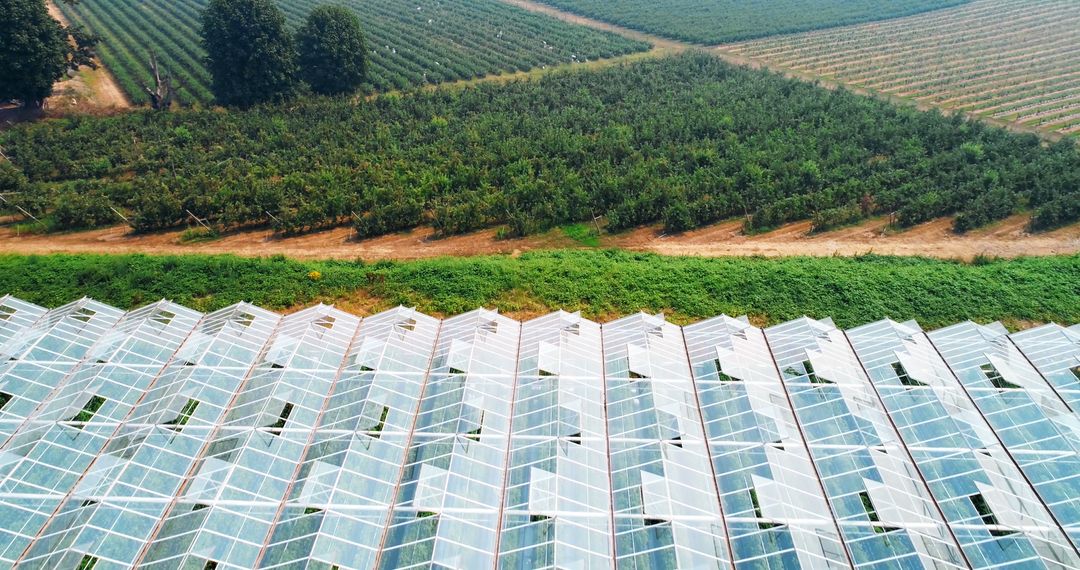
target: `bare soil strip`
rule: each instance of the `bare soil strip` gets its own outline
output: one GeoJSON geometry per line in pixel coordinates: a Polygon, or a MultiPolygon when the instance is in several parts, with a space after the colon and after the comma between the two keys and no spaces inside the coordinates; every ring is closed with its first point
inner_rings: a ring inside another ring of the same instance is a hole
{"type": "MultiPolygon", "coordinates": [[[[620,234],[601,236],[600,246],[671,255],[720,257],[725,256],[849,256],[865,254],[910,255],[969,260],[979,255],[1010,258],[1025,256],[1080,253],[1080,224],[1042,234],[1029,235],[1024,230],[1028,217],[1019,214],[992,226],[960,235],[951,232],[951,218],[939,219],[902,232],[886,231],[887,219],[875,219],[856,226],[811,235],[809,222],[795,223],[767,233],[749,236],[742,234],[740,221],[726,222],[678,235],[664,235],[659,227],[647,227],[620,234]]],[[[0,227],[0,253],[39,254],[64,253],[231,254],[254,257],[279,254],[297,258],[320,259],[408,260],[446,256],[465,256],[495,254],[513,254],[539,249],[583,247],[558,230],[522,239],[498,240],[493,229],[435,240],[432,230],[426,227],[365,240],[354,240],[352,228],[345,227],[289,238],[279,238],[267,229],[232,233],[211,241],[181,243],[181,231],[133,235],[125,225],[106,229],[46,235],[17,235],[13,227],[0,227]]]]}
{"type": "MultiPolygon", "coordinates": [[[[76,111],[83,112],[113,109],[126,109],[132,106],[113,76],[100,62],[97,69],[84,68],[74,77],[62,79],[54,86],[54,94],[47,102],[47,108],[51,111],[76,111]]],[[[46,5],[50,15],[66,27],[70,24],[53,1],[49,0],[46,5]]]]}

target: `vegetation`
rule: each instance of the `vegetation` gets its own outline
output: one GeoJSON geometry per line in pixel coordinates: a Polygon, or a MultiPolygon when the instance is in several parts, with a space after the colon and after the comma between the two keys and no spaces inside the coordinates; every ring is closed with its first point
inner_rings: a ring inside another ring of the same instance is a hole
{"type": "Polygon", "coordinates": [[[312,10],[305,23],[297,32],[300,76],[316,94],[333,95],[352,93],[361,87],[367,72],[367,51],[359,18],[352,12],[340,6],[320,6],[312,10]]]}
{"type": "Polygon", "coordinates": [[[92,48],[95,38],[79,29],[68,30],[49,15],[44,0],[0,0],[0,11],[4,16],[4,21],[0,28],[0,101],[17,100],[26,108],[41,108],[46,98],[52,93],[54,83],[62,77],[67,70],[82,65],[94,65],[92,48]],[[74,41],[69,41],[69,34],[74,41]]]}
{"type": "MultiPolygon", "coordinates": [[[[369,47],[367,89],[385,91],[455,80],[475,78],[497,72],[511,72],[545,66],[614,56],[648,49],[648,44],[568,23],[492,0],[345,0],[339,3],[357,13],[369,47]]],[[[68,19],[103,37],[99,51],[103,63],[116,76],[118,83],[135,104],[149,101],[142,84],[153,83],[149,63],[152,53],[175,80],[178,104],[211,103],[211,75],[202,61],[206,54],[200,44],[200,15],[208,0],[176,2],[144,2],[140,0],[96,0],[58,5],[68,19]]],[[[291,27],[298,27],[321,0],[277,0],[291,27]]]]}
{"type": "Polygon", "coordinates": [[[212,89],[216,102],[226,105],[250,106],[259,103],[281,101],[295,93],[297,68],[295,46],[292,36],[286,29],[284,15],[271,0],[210,0],[201,18],[203,46],[207,53],[206,61],[212,80],[212,89]]]}
{"type": "Polygon", "coordinates": [[[916,319],[930,329],[969,319],[980,321],[1002,320],[1011,327],[1038,322],[1080,323],[1080,256],[981,261],[974,263],[867,255],[855,258],[683,258],[621,252],[582,250],[526,253],[518,257],[449,258],[401,263],[300,262],[281,258],[250,259],[227,256],[0,256],[0,291],[51,307],[87,296],[128,309],[165,297],[205,311],[246,300],[275,310],[322,301],[361,311],[380,310],[402,304],[437,314],[454,314],[487,305],[525,317],[556,309],[581,310],[585,316],[605,320],[642,310],[668,312],[680,323],[721,314],[749,314],[756,324],[774,324],[804,315],[819,318],[832,316],[840,327],[850,327],[888,317],[898,320],[916,319]],[[321,274],[319,281],[307,278],[313,270],[321,274]]]}
{"type": "MultiPolygon", "coordinates": [[[[1017,135],[958,117],[947,118],[840,91],[831,91],[764,71],[732,67],[709,55],[693,54],[584,73],[564,72],[529,81],[381,97],[355,105],[330,99],[298,103],[288,113],[267,106],[244,112],[189,111],[165,114],[146,112],[106,118],[76,117],[19,127],[0,133],[0,145],[29,182],[19,200],[27,211],[43,211],[80,183],[95,190],[85,199],[122,210],[136,231],[181,226],[194,215],[221,230],[268,223],[287,234],[351,222],[364,237],[431,223],[441,236],[505,223],[505,235],[523,235],[602,215],[613,232],[661,220],[675,232],[739,216],[754,231],[810,217],[823,227],[848,224],[866,216],[895,213],[898,223],[905,226],[960,212],[963,230],[997,219],[1020,207],[1033,208],[1040,223],[1061,224],[1076,221],[1076,208],[1064,206],[1080,192],[1080,151],[1069,142],[1046,147],[1035,135],[1017,135]]],[[[90,226],[98,222],[90,218],[65,224],[90,226]]]]}
{"type": "Polygon", "coordinates": [[[976,0],[963,8],[930,13],[881,23],[765,39],[724,47],[731,52],[772,65],[793,69],[894,96],[913,99],[920,103],[971,113],[992,121],[1065,136],[1080,137],[1080,51],[1073,49],[1080,24],[1080,3],[1069,0],[976,0]]]}
{"type": "Polygon", "coordinates": [[[961,4],[971,0],[778,0],[758,1],[736,0],[620,0],[541,0],[546,3],[587,16],[655,34],[701,44],[716,44],[766,36],[832,27],[899,17],[961,4]]]}

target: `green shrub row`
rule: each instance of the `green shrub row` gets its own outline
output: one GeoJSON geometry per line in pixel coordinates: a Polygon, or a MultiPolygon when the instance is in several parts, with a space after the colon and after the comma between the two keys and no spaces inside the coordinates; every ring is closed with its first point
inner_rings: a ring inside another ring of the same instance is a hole
{"type": "Polygon", "coordinates": [[[722,314],[751,316],[756,324],[776,323],[806,315],[817,318],[832,317],[840,327],[850,327],[888,317],[900,321],[916,318],[925,328],[939,327],[968,319],[984,322],[1001,319],[1012,328],[1049,320],[1069,324],[1080,322],[1080,256],[963,262],[869,255],[851,258],[681,258],[613,251],[549,251],[506,257],[448,258],[406,262],[295,261],[283,257],[255,259],[226,256],[61,255],[49,256],[0,256],[0,294],[9,293],[41,305],[56,306],[86,296],[128,309],[163,298],[207,311],[244,300],[275,310],[322,301],[386,308],[402,304],[437,314],[454,314],[485,306],[527,315],[556,309],[581,310],[585,316],[605,320],[640,311],[665,311],[682,323],[722,314]]]}

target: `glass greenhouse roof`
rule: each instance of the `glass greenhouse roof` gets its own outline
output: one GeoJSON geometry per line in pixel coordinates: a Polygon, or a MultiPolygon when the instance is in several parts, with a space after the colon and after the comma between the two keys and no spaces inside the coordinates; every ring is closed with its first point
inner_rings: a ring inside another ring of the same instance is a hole
{"type": "Polygon", "coordinates": [[[1079,568],[1080,549],[1080,329],[1049,325],[1010,335],[1002,326],[962,323],[926,334],[916,323],[884,320],[843,332],[827,320],[801,319],[764,329],[726,315],[683,327],[643,313],[602,325],[563,311],[522,323],[485,309],[441,320],[402,307],[362,319],[323,304],[285,317],[244,303],[205,315],[163,300],[129,313],[86,299],[52,310],[0,296],[0,567],[98,569],[123,568],[493,569],[810,568],[1079,568]]]}

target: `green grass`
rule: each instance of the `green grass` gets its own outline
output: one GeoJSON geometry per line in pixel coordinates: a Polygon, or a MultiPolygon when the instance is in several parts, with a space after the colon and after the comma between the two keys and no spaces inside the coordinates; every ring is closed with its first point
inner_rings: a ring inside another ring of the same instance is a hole
{"type": "Polygon", "coordinates": [[[588,247],[600,247],[599,235],[595,226],[584,223],[579,223],[575,224],[567,225],[561,228],[565,236],[581,245],[588,247]]]}
{"type": "Polygon", "coordinates": [[[225,256],[64,255],[46,256],[0,256],[0,294],[8,293],[41,305],[56,306],[86,296],[126,309],[164,298],[206,311],[244,300],[275,310],[321,301],[376,310],[403,304],[444,316],[484,306],[498,308],[520,317],[555,309],[580,310],[587,317],[606,320],[638,311],[665,311],[676,322],[687,322],[721,314],[750,315],[756,324],[772,324],[806,315],[817,318],[831,316],[840,327],[850,327],[887,317],[899,320],[915,319],[930,329],[969,319],[981,322],[1000,320],[1012,328],[1043,322],[1080,323],[1080,256],[987,260],[975,263],[869,255],[851,258],[681,258],[603,250],[530,252],[516,258],[501,256],[398,262],[293,261],[282,257],[254,259],[225,256]],[[317,281],[308,276],[313,270],[322,274],[317,281]]]}

